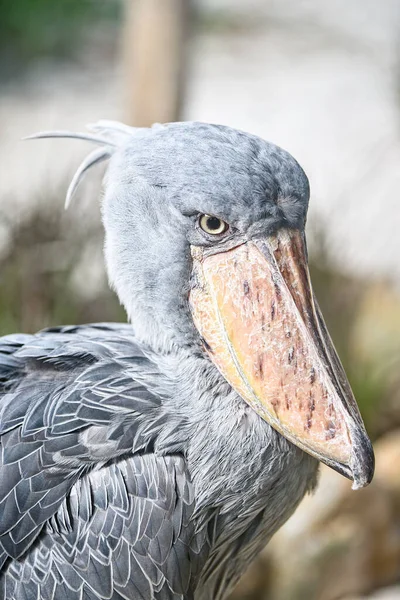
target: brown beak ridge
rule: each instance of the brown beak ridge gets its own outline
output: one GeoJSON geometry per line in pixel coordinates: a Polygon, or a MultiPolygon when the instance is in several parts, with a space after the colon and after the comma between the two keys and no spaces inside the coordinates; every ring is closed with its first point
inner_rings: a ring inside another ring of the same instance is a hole
{"type": "Polygon", "coordinates": [[[354,481],[353,488],[363,487],[371,481],[374,469],[374,454],[352,392],[313,295],[308,270],[304,235],[295,230],[281,230],[275,235],[265,239],[248,242],[220,253],[209,253],[201,247],[192,247],[194,278],[195,284],[190,291],[190,304],[195,325],[204,340],[209,355],[224,377],[251,407],[273,427],[293,443],[354,481]]]}

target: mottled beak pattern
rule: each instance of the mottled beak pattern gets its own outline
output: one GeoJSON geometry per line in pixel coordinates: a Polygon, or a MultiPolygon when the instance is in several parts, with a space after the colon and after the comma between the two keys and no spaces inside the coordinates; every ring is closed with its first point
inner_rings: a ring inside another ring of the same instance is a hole
{"type": "Polygon", "coordinates": [[[314,297],[309,275],[304,234],[298,231],[285,229],[268,238],[249,241],[224,251],[192,246],[194,284],[190,293],[190,303],[193,319],[211,359],[225,378],[247,403],[269,424],[297,446],[354,481],[353,488],[366,486],[372,479],[374,467],[373,451],[347,378],[333,345],[314,297]]]}

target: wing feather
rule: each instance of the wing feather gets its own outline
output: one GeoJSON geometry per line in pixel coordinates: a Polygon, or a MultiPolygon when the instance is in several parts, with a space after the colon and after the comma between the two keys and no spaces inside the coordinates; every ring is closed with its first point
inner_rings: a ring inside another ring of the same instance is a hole
{"type": "Polygon", "coordinates": [[[197,533],[193,519],[195,496],[183,455],[160,456],[153,453],[154,437],[168,425],[162,414],[162,400],[143,385],[146,378],[157,386],[158,370],[136,345],[132,331],[129,326],[100,324],[96,326],[52,329],[35,336],[13,336],[0,339],[0,520],[0,600],[18,600],[38,597],[51,600],[66,598],[109,599],[113,598],[174,599],[192,598],[190,586],[210,551],[204,530],[197,533]],[[194,540],[194,551],[187,545],[194,540]]]}

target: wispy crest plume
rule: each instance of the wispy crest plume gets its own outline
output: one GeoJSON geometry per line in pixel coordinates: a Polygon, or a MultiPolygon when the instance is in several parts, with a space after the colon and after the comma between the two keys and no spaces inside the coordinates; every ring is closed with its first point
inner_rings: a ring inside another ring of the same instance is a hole
{"type": "Polygon", "coordinates": [[[89,153],[79,166],[72,179],[67,191],[65,203],[65,209],[68,209],[75,194],[87,171],[92,167],[108,159],[112,156],[116,149],[120,147],[136,132],[138,128],[130,127],[120,122],[107,120],[101,120],[93,124],[86,125],[89,132],[73,132],[66,130],[47,131],[39,132],[22,139],[26,140],[56,138],[66,138],[83,140],[102,146],[89,153]]]}

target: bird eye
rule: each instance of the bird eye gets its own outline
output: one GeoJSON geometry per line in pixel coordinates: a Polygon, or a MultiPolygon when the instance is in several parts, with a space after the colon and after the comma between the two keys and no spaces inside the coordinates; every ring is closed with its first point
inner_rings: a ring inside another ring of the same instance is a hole
{"type": "Polygon", "coordinates": [[[224,233],[228,230],[229,226],[226,222],[214,216],[208,215],[201,215],[199,220],[199,224],[202,230],[211,235],[220,235],[224,233]]]}

